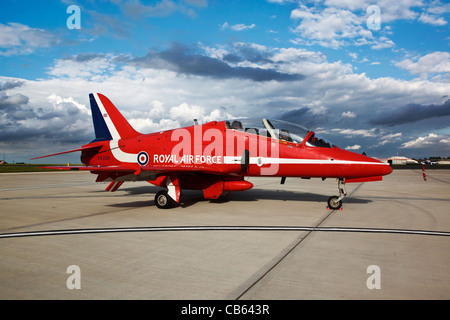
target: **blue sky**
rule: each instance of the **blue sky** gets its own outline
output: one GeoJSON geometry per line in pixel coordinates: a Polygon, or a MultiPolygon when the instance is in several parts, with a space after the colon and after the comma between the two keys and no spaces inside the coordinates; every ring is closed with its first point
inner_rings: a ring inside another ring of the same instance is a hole
{"type": "MultiPolygon", "coordinates": [[[[265,117],[282,119],[298,123],[318,131],[341,147],[379,157],[387,157],[398,154],[413,157],[450,156],[450,3],[437,0],[324,0],[320,1],[264,0],[255,1],[167,0],[145,1],[102,0],[70,1],[66,0],[30,1],[9,0],[0,2],[0,154],[5,154],[7,161],[25,161],[34,156],[77,147],[93,139],[93,130],[89,114],[88,93],[100,92],[108,96],[138,130],[144,133],[192,124],[193,117],[205,121],[234,117],[265,117]],[[66,11],[71,4],[80,7],[81,29],[69,29],[66,22],[73,14],[66,11]],[[374,18],[379,18],[380,28],[371,27],[374,18]],[[379,15],[368,7],[374,5],[379,9],[379,15]]],[[[64,156],[55,162],[78,161],[77,157],[64,156]]]]}

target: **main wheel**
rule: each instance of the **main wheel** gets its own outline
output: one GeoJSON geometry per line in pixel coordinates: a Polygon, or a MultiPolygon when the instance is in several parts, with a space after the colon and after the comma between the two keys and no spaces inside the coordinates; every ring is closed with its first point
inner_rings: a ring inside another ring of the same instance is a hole
{"type": "Polygon", "coordinates": [[[330,209],[337,210],[341,208],[342,204],[342,200],[336,201],[340,198],[337,196],[330,196],[328,200],[328,206],[330,209]]]}
{"type": "Polygon", "coordinates": [[[155,203],[158,208],[163,209],[167,209],[172,207],[173,206],[173,202],[172,198],[168,195],[167,191],[163,190],[160,190],[155,196],[155,203]]]}

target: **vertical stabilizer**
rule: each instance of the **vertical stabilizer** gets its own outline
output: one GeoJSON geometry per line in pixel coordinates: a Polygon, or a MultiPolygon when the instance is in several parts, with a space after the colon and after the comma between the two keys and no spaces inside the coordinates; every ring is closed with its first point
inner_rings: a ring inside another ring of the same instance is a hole
{"type": "Polygon", "coordinates": [[[116,140],[135,137],[141,134],[133,129],[133,128],[108,98],[101,94],[97,93],[91,93],[89,95],[93,121],[96,139],[93,141],[116,140]]]}

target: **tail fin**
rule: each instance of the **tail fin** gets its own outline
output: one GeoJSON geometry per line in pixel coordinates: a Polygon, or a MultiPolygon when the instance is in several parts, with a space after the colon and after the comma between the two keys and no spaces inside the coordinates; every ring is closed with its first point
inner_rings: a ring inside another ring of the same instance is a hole
{"type": "Polygon", "coordinates": [[[93,121],[96,139],[93,141],[116,140],[127,138],[135,137],[142,134],[133,129],[133,128],[108,98],[101,94],[97,93],[91,93],[89,95],[93,121]]]}

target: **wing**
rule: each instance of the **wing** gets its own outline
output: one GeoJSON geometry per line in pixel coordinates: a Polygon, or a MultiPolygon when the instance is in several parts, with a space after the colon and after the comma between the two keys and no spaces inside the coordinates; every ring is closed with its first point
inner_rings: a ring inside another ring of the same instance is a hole
{"type": "Polygon", "coordinates": [[[61,170],[82,171],[109,172],[127,172],[132,173],[136,171],[137,170],[130,167],[120,166],[44,166],[40,168],[42,168],[46,169],[61,170]]]}

